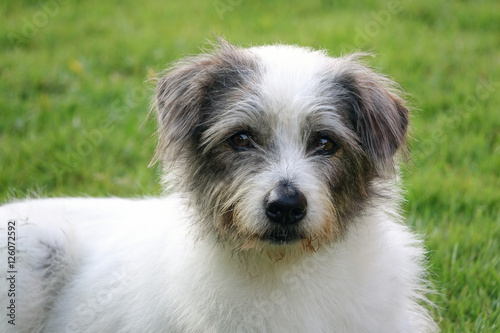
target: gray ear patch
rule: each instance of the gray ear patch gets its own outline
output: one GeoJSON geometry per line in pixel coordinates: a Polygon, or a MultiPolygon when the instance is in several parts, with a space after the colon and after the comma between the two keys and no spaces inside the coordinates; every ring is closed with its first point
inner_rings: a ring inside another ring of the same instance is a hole
{"type": "Polygon", "coordinates": [[[399,96],[400,92],[395,87],[395,83],[381,75],[377,74],[368,68],[348,58],[348,64],[344,72],[335,79],[335,83],[346,90],[348,113],[347,117],[350,121],[360,140],[361,145],[375,170],[381,172],[386,169],[394,167],[393,156],[399,148],[406,155],[406,136],[409,123],[409,112],[403,99],[399,96]]]}
{"type": "Polygon", "coordinates": [[[156,153],[155,159],[170,160],[174,156],[182,152],[196,134],[197,128],[211,108],[224,98],[231,90],[240,86],[247,76],[258,68],[256,61],[245,50],[236,48],[227,41],[219,39],[212,52],[194,57],[184,59],[174,64],[157,83],[155,107],[158,113],[159,131],[159,141],[156,153]]]}

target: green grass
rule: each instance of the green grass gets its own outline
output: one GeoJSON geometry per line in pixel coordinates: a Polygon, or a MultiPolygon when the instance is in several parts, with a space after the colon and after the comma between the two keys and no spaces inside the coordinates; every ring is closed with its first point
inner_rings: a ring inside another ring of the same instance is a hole
{"type": "Polygon", "coordinates": [[[406,207],[409,223],[426,238],[431,272],[438,293],[431,298],[440,308],[435,313],[444,332],[500,332],[500,92],[500,1],[393,1],[392,7],[387,2],[315,0],[263,1],[228,0],[200,1],[80,1],[54,0],[50,1],[1,1],[0,10],[0,200],[35,194],[53,196],[68,195],[133,196],[159,194],[157,167],[147,168],[155,146],[154,121],[145,121],[152,87],[146,80],[176,58],[199,50],[213,34],[221,34],[242,45],[282,42],[325,48],[334,56],[360,49],[378,54],[371,64],[396,79],[409,94],[414,110],[413,166],[405,170],[405,185],[408,190],[406,207]]]}

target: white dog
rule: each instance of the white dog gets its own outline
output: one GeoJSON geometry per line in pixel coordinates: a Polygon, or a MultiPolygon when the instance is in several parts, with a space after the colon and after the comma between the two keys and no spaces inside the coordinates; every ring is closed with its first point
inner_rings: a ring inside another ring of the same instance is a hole
{"type": "Polygon", "coordinates": [[[397,210],[401,198],[397,180],[396,151],[404,151],[409,113],[394,83],[360,63],[357,55],[331,59],[323,52],[291,46],[279,45],[242,49],[220,40],[214,51],[176,63],[158,82],[155,107],[158,111],[159,143],[156,156],[165,168],[165,182],[177,193],[163,198],[137,200],[77,198],[29,200],[11,203],[0,208],[1,294],[0,332],[351,332],[433,332],[438,329],[423,306],[426,290],[423,245],[402,222],[397,210]]]}

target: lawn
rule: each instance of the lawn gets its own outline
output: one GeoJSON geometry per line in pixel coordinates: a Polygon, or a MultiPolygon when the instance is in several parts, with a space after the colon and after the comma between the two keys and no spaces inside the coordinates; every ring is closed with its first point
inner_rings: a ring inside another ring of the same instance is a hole
{"type": "Polygon", "coordinates": [[[131,196],[158,195],[158,166],[148,167],[155,145],[155,122],[146,118],[153,87],[150,78],[180,56],[199,52],[215,34],[223,35],[231,41],[245,46],[266,43],[283,42],[328,49],[333,56],[359,50],[373,52],[372,66],[394,78],[409,94],[413,110],[412,163],[404,171],[404,183],[407,190],[406,214],[411,225],[426,238],[431,274],[437,293],[431,297],[437,306],[434,314],[444,332],[500,332],[500,107],[500,2],[496,1],[342,1],[324,0],[252,1],[248,0],[174,1],[63,0],[21,1],[5,0],[0,6],[0,200],[36,195],[51,196],[131,196]]]}

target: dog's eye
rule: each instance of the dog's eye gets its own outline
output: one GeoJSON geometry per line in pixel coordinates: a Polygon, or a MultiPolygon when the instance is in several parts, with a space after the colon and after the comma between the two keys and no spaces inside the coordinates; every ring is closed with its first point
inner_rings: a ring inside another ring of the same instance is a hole
{"type": "Polygon", "coordinates": [[[252,141],[250,136],[248,132],[243,131],[235,134],[230,137],[228,141],[234,149],[239,150],[245,150],[253,147],[252,141]]]}
{"type": "Polygon", "coordinates": [[[335,153],[340,147],[334,140],[327,136],[323,135],[324,136],[320,136],[316,139],[314,143],[315,153],[321,155],[329,155],[335,153]]]}

